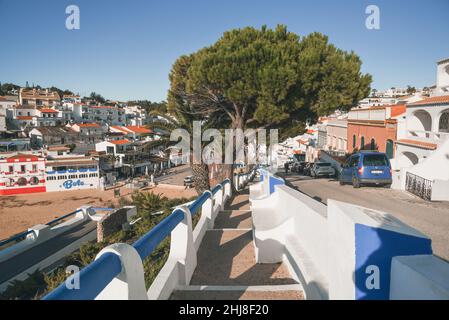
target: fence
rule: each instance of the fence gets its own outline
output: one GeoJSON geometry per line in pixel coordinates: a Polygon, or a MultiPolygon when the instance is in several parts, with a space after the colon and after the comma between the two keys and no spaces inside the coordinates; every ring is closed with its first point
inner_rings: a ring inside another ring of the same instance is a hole
{"type": "MultiPolygon", "coordinates": [[[[175,208],[170,215],[132,245],[120,243],[109,246],[102,250],[97,256],[96,260],[80,271],[79,276],[80,290],[70,290],[64,283],[44,297],[44,300],[81,300],[104,299],[167,299],[177,285],[188,284],[196,266],[196,254],[206,230],[211,227],[218,212],[224,208],[224,204],[232,195],[231,181],[227,179],[210,191],[206,191],[193,202],[188,205],[175,208]],[[145,285],[143,269],[143,260],[149,256],[167,236],[170,236],[170,253],[167,261],[147,292],[145,285]],[[192,217],[201,211],[201,216],[194,230],[192,228],[192,217]]],[[[255,171],[239,176],[235,180],[237,190],[241,189],[254,175],[255,171]]]]}
{"type": "Polygon", "coordinates": [[[432,193],[432,188],[433,182],[431,181],[416,175],[409,172],[407,172],[406,177],[406,181],[405,186],[407,191],[415,195],[420,197],[425,200],[430,201],[431,201],[432,193]]]}
{"type": "MultiPolygon", "coordinates": [[[[35,231],[31,229],[26,231],[25,231],[11,237],[7,239],[0,241],[0,248],[6,245],[16,242],[24,240],[28,235],[34,233],[35,231]]],[[[79,212],[81,212],[81,209],[78,209],[63,216],[53,220],[44,225],[51,226],[67,218],[77,214],[79,212]]]]}

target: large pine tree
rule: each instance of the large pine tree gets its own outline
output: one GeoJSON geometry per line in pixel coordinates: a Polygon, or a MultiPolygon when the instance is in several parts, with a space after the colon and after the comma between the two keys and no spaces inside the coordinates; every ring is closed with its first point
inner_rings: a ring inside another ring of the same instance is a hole
{"type": "Polygon", "coordinates": [[[304,128],[306,121],[314,121],[320,116],[329,114],[338,109],[347,111],[370,93],[371,75],[361,73],[361,59],[354,53],[341,50],[329,43],[327,37],[319,33],[313,33],[303,38],[287,30],[285,26],[279,25],[274,31],[264,26],[260,30],[250,27],[228,31],[213,45],[202,49],[188,56],[182,56],[175,62],[170,75],[171,85],[168,96],[168,110],[187,110],[192,115],[216,124],[218,128],[278,128],[282,137],[300,133],[304,128]]]}

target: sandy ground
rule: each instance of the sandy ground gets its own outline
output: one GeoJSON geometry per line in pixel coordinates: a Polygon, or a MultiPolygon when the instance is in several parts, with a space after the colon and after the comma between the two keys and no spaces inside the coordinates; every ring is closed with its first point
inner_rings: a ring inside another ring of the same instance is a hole
{"type": "MultiPolygon", "coordinates": [[[[44,224],[56,218],[73,211],[83,205],[106,206],[112,203],[118,205],[118,198],[114,198],[114,194],[113,190],[104,191],[94,190],[80,190],[76,191],[54,192],[34,194],[0,197],[0,239],[4,239],[23,231],[36,224],[44,224]]],[[[189,198],[196,195],[195,189],[190,189],[186,190],[182,187],[166,185],[163,185],[143,191],[160,194],[169,198],[180,198],[184,197],[189,198]]],[[[129,198],[132,193],[132,189],[121,187],[121,196],[129,198]]]]}

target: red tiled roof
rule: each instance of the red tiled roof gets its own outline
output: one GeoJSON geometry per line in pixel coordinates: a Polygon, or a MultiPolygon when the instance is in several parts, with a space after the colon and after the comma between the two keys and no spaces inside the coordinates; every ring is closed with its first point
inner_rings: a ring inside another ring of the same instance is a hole
{"type": "Polygon", "coordinates": [[[449,104],[449,95],[445,95],[447,96],[437,96],[424,99],[420,101],[415,102],[411,104],[407,104],[410,106],[429,105],[438,104],[449,104]]]}
{"type": "Polygon", "coordinates": [[[25,161],[29,160],[32,161],[38,161],[39,159],[39,157],[34,155],[26,154],[20,154],[20,153],[13,156],[7,158],[8,163],[9,162],[13,162],[14,160],[25,161]]]}
{"type": "Polygon", "coordinates": [[[434,150],[437,148],[437,145],[433,143],[420,141],[416,140],[408,139],[400,139],[402,140],[398,140],[397,143],[415,146],[420,147],[425,149],[434,150]]]}
{"type": "Polygon", "coordinates": [[[17,116],[17,118],[16,116],[17,120],[31,120],[34,118],[31,116],[17,116]]]}
{"type": "Polygon", "coordinates": [[[47,108],[43,108],[39,110],[40,112],[45,113],[58,113],[58,111],[53,109],[47,108]]]}
{"type": "Polygon", "coordinates": [[[152,130],[145,127],[139,126],[126,126],[125,128],[129,130],[134,132],[135,133],[153,133],[153,131],[152,130]]]}
{"type": "Polygon", "coordinates": [[[309,129],[307,130],[307,134],[314,134],[316,131],[317,130],[309,129]]]}
{"type": "Polygon", "coordinates": [[[96,123],[83,123],[79,124],[76,124],[80,127],[100,127],[100,125],[96,123]]]}
{"type": "Polygon", "coordinates": [[[406,106],[405,104],[401,104],[399,105],[395,105],[391,106],[391,117],[395,117],[400,115],[406,112],[406,106]]]}
{"type": "Polygon", "coordinates": [[[129,144],[130,142],[129,140],[125,139],[121,140],[116,140],[108,141],[111,143],[117,145],[122,145],[129,144]]]}

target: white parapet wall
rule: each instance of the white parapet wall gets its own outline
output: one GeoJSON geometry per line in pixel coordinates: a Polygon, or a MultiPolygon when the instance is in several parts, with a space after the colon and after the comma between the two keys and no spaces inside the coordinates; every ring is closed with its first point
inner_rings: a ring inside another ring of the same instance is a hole
{"type": "Polygon", "coordinates": [[[90,219],[90,215],[96,214],[95,213],[90,206],[83,206],[78,209],[79,211],[75,214],[73,218],[52,227],[52,226],[41,224],[34,226],[28,229],[31,233],[23,240],[15,244],[0,251],[0,262],[4,261],[25,251],[30,249],[35,246],[47,241],[81,224],[85,221],[90,219]]]}
{"type": "Polygon", "coordinates": [[[448,264],[439,258],[432,255],[417,255],[415,256],[402,256],[394,257],[392,261],[390,299],[395,300],[449,300],[449,271],[448,264]]]}
{"type": "MultiPolygon", "coordinates": [[[[283,185],[276,185],[273,193],[263,198],[254,198],[251,202],[253,220],[254,244],[256,248],[256,259],[258,263],[286,262],[304,288],[307,299],[390,299],[390,284],[400,291],[402,287],[395,280],[401,283],[401,279],[394,279],[395,275],[392,271],[392,261],[398,256],[414,257],[421,256],[432,257],[431,240],[424,235],[387,213],[329,199],[327,206],[299,192],[283,185]]],[[[446,284],[443,280],[449,270],[449,264],[442,261],[438,268],[434,268],[439,276],[424,273],[423,277],[440,288],[445,288],[446,284]]],[[[444,299],[443,289],[437,296],[444,299]]]]}
{"type": "MultiPolygon", "coordinates": [[[[165,300],[169,298],[174,290],[178,287],[188,285],[195,269],[197,264],[197,253],[201,244],[206,231],[213,228],[214,222],[220,210],[222,210],[226,201],[232,196],[232,189],[230,183],[225,183],[213,196],[211,191],[205,191],[209,196],[207,200],[202,204],[201,208],[197,214],[201,215],[194,229],[192,223],[191,213],[187,207],[181,207],[184,212],[184,220],[174,228],[171,234],[170,253],[167,261],[151,285],[147,292],[147,298],[151,300],[165,300]]],[[[104,291],[115,291],[110,288],[104,291]]]]}

